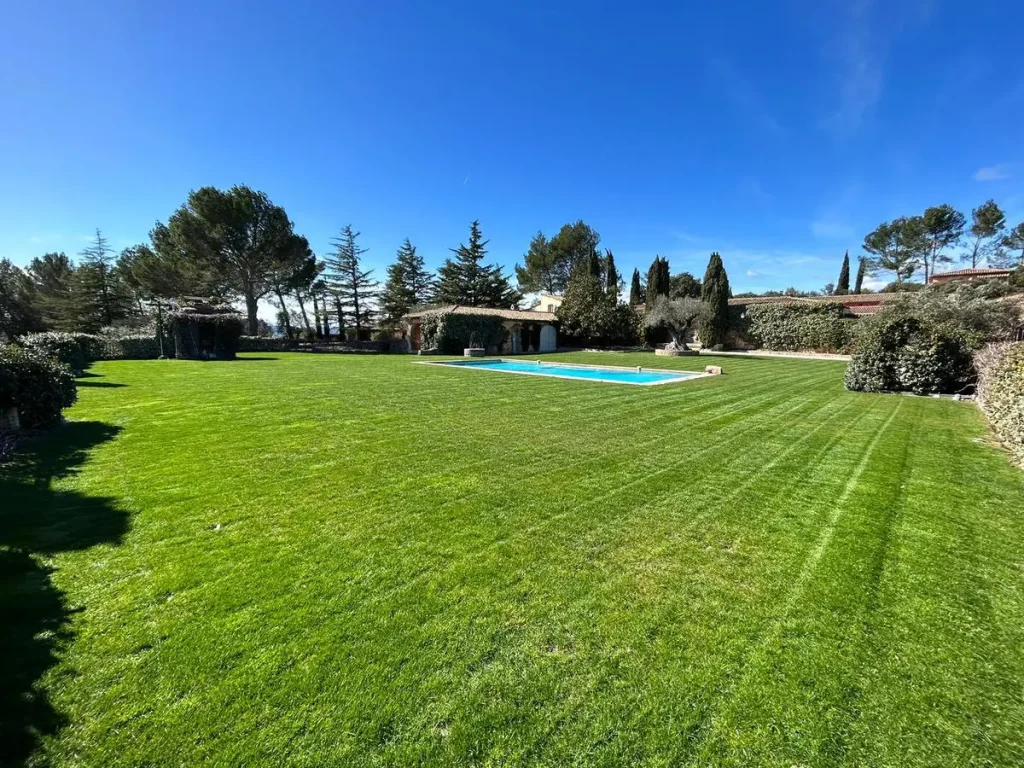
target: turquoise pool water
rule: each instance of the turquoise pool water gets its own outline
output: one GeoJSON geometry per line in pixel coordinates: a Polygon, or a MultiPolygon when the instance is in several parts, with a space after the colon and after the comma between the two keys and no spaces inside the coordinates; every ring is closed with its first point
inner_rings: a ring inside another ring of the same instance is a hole
{"type": "Polygon", "coordinates": [[[497,359],[493,360],[470,360],[427,363],[433,365],[495,371],[517,374],[553,377],[648,386],[683,381],[702,376],[702,373],[681,371],[677,372],[641,370],[635,368],[607,367],[497,359]]]}

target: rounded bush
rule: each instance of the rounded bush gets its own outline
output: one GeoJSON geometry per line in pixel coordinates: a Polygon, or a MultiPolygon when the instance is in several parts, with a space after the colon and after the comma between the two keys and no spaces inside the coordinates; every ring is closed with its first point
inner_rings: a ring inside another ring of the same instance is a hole
{"type": "Polygon", "coordinates": [[[909,391],[917,394],[956,393],[970,387],[975,378],[970,346],[964,337],[951,330],[929,324],[911,316],[889,316],[873,321],[864,331],[846,372],[845,381],[847,389],[870,392],[895,391],[909,391]]]}
{"type": "Polygon", "coordinates": [[[39,349],[11,346],[0,348],[0,408],[18,407],[20,424],[26,428],[41,428],[55,425],[61,421],[61,411],[76,402],[77,394],[74,376],[70,368],[39,349]]]}
{"type": "Polygon", "coordinates": [[[75,334],[56,332],[44,332],[24,335],[17,340],[22,347],[45,354],[68,366],[75,375],[81,375],[88,366],[89,362],[97,357],[98,337],[87,334],[75,334]]]}

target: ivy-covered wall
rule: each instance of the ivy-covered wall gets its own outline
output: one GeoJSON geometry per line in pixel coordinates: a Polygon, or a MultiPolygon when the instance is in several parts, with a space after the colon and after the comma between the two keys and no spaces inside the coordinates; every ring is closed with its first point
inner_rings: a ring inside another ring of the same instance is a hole
{"type": "Polygon", "coordinates": [[[1024,469],[1024,342],[989,345],[975,355],[975,363],[978,373],[978,401],[981,408],[989,419],[999,437],[1009,448],[1017,464],[1024,469]]]}
{"type": "Polygon", "coordinates": [[[466,315],[450,313],[423,315],[421,322],[421,347],[423,351],[451,355],[461,354],[472,342],[488,349],[496,348],[500,350],[506,339],[508,333],[501,318],[481,315],[466,315]]]}
{"type": "Polygon", "coordinates": [[[846,352],[851,349],[856,335],[857,319],[851,316],[845,306],[837,302],[822,303],[762,304],[748,306],[736,329],[742,337],[748,340],[756,347],[769,350],[786,351],[846,352]]]}

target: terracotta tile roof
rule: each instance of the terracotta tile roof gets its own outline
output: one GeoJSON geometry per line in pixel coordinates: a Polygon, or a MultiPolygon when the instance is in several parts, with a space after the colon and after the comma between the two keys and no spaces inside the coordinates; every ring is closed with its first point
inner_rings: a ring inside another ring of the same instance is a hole
{"type": "Polygon", "coordinates": [[[852,309],[856,306],[877,308],[880,304],[900,300],[902,295],[898,293],[874,293],[872,294],[854,294],[835,296],[796,297],[782,296],[735,298],[729,299],[729,306],[742,306],[758,304],[781,303],[840,303],[852,309]]]}
{"type": "Polygon", "coordinates": [[[483,307],[474,307],[458,305],[446,305],[404,315],[404,319],[414,319],[426,316],[449,313],[468,315],[477,315],[495,317],[499,317],[506,320],[513,320],[527,322],[555,323],[558,319],[554,313],[530,310],[518,310],[483,307]]]}
{"type": "Polygon", "coordinates": [[[1012,269],[994,268],[969,268],[967,269],[956,270],[932,274],[932,279],[938,279],[950,277],[994,276],[1009,276],[1013,271],[1012,269]]]}

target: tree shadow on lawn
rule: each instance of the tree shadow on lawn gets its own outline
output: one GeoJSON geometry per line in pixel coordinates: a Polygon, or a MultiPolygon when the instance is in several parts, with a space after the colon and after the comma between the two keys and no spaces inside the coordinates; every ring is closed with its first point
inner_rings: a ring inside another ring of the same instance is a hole
{"type": "Polygon", "coordinates": [[[76,385],[81,388],[123,388],[128,386],[128,384],[112,382],[102,382],[85,380],[85,381],[80,380],[76,381],[76,385]]]}
{"type": "Polygon", "coordinates": [[[24,446],[12,463],[0,467],[0,610],[0,643],[0,765],[17,765],[27,761],[43,737],[58,732],[66,721],[52,706],[37,684],[71,640],[70,617],[85,608],[70,608],[64,595],[50,581],[54,569],[40,561],[61,552],[79,551],[103,543],[119,544],[128,528],[128,514],[117,509],[112,498],[85,496],[79,493],[52,489],[53,481],[74,474],[87,458],[90,449],[114,437],[121,428],[98,422],[75,422],[63,426],[38,441],[24,446]]]}

